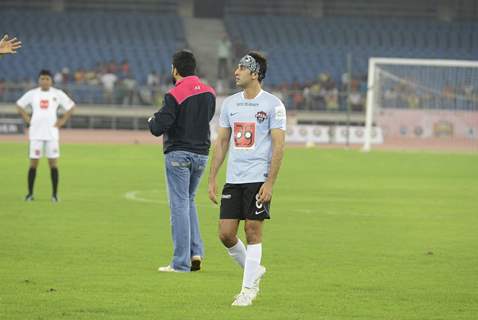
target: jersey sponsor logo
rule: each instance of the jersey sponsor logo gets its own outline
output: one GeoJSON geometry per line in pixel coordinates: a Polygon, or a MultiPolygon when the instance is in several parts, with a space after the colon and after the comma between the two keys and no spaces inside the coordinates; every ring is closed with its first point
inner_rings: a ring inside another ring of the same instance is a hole
{"type": "Polygon", "coordinates": [[[286,111],[284,106],[283,105],[275,107],[275,119],[278,120],[285,120],[286,118],[286,111]]]}
{"type": "Polygon", "coordinates": [[[243,102],[239,102],[235,104],[238,106],[259,106],[259,103],[243,102]]]}
{"type": "Polygon", "coordinates": [[[40,100],[40,108],[43,109],[48,109],[49,105],[49,100],[47,99],[44,99],[40,100]]]}
{"type": "Polygon", "coordinates": [[[267,119],[267,113],[263,111],[258,111],[260,112],[257,112],[255,116],[257,120],[257,122],[261,123],[264,122],[265,119],[267,119]]]}
{"type": "Polygon", "coordinates": [[[254,147],[255,143],[255,139],[256,123],[254,122],[234,122],[234,139],[235,147],[239,149],[250,149],[254,147]]]}

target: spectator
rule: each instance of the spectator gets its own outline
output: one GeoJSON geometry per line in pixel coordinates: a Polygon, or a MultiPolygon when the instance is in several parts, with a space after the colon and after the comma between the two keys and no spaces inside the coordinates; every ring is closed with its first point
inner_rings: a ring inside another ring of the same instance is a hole
{"type": "Polygon", "coordinates": [[[231,48],[231,44],[226,35],[224,35],[222,39],[219,41],[217,49],[218,61],[218,79],[225,79],[230,73],[228,69],[229,67],[229,63],[231,48]]]}
{"type": "Polygon", "coordinates": [[[121,71],[123,75],[127,75],[130,74],[130,68],[128,60],[124,59],[121,65],[121,71]]]}
{"type": "Polygon", "coordinates": [[[325,101],[323,91],[324,93],[324,89],[323,89],[320,81],[317,81],[311,86],[310,91],[311,110],[324,110],[325,108],[325,101]]]}
{"type": "Polygon", "coordinates": [[[351,84],[351,90],[350,94],[348,98],[350,103],[351,111],[357,112],[361,112],[364,111],[364,98],[359,89],[359,85],[358,81],[354,80],[353,80],[351,84]]]}
{"type": "Polygon", "coordinates": [[[147,86],[152,88],[154,87],[158,87],[160,84],[160,79],[156,72],[154,71],[152,71],[152,72],[148,74],[147,79],[147,86]]]}
{"type": "Polygon", "coordinates": [[[107,64],[106,71],[107,69],[107,73],[117,74],[118,70],[118,68],[117,64],[115,60],[111,60],[109,64],[107,64]]]}
{"type": "Polygon", "coordinates": [[[79,68],[74,74],[75,83],[78,84],[83,84],[85,81],[85,73],[84,69],[79,68]]]}
{"type": "Polygon", "coordinates": [[[125,99],[123,99],[123,105],[133,105],[134,101],[136,85],[136,81],[132,76],[131,74],[127,74],[126,78],[123,81],[123,83],[125,91],[125,99]]]}
{"type": "Polygon", "coordinates": [[[398,95],[397,91],[394,87],[390,87],[385,91],[384,96],[385,103],[384,107],[389,108],[395,108],[397,107],[397,103],[398,95]]]}
{"type": "Polygon", "coordinates": [[[115,85],[118,79],[116,75],[112,72],[108,72],[108,73],[103,74],[100,79],[104,90],[104,96],[105,102],[110,104],[113,103],[113,93],[115,85]]]}
{"type": "Polygon", "coordinates": [[[67,84],[69,83],[71,79],[70,78],[70,72],[69,68],[65,67],[62,70],[62,84],[67,84]]]}
{"type": "Polygon", "coordinates": [[[99,83],[96,71],[94,70],[87,70],[85,74],[85,80],[87,84],[92,85],[98,85],[99,83]]]}
{"type": "Polygon", "coordinates": [[[61,85],[63,82],[63,76],[62,72],[58,71],[60,72],[56,72],[53,79],[55,84],[57,85],[61,85]]]}
{"type": "Polygon", "coordinates": [[[6,90],[5,89],[6,85],[5,87],[5,81],[4,79],[0,79],[0,97],[3,97],[6,90]]]}

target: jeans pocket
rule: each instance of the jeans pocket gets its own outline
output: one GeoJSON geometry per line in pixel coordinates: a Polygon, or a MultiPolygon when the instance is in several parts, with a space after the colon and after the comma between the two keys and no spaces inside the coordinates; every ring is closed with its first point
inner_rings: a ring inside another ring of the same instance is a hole
{"type": "Polygon", "coordinates": [[[168,166],[172,168],[190,168],[191,166],[191,162],[188,158],[181,154],[176,154],[173,152],[166,155],[166,161],[168,166]]]}
{"type": "Polygon", "coordinates": [[[202,170],[201,171],[205,169],[207,165],[208,157],[206,156],[199,156],[198,161],[197,159],[197,164],[198,170],[202,170]]]}
{"type": "Polygon", "coordinates": [[[191,163],[183,160],[170,160],[169,164],[171,167],[178,168],[189,168],[191,167],[191,163]]]}

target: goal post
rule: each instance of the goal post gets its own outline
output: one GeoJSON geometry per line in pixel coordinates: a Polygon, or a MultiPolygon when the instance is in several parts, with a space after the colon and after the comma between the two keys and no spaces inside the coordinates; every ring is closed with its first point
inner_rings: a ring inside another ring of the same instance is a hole
{"type": "Polygon", "coordinates": [[[370,151],[372,146],[372,135],[374,126],[380,127],[384,132],[386,144],[387,136],[394,135],[399,138],[414,138],[424,141],[428,138],[443,139],[457,138],[466,143],[474,144],[478,142],[478,61],[427,59],[382,58],[373,57],[369,59],[367,94],[363,151],[370,151]]]}

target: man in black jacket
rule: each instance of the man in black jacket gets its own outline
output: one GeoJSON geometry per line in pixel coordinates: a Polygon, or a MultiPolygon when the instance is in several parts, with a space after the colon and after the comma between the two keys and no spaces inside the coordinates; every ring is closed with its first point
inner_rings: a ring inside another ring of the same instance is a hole
{"type": "Polygon", "coordinates": [[[152,134],[156,136],[163,136],[163,142],[170,209],[174,252],[171,263],[167,266],[158,268],[162,272],[181,272],[196,271],[200,269],[201,260],[204,255],[204,249],[200,234],[197,211],[194,198],[202,175],[207,163],[210,144],[210,136],[209,123],[213,117],[215,110],[215,94],[214,89],[202,83],[195,74],[196,66],[195,56],[189,51],[183,50],[173,54],[172,75],[175,86],[165,95],[163,107],[148,120],[149,127],[152,134]]]}

